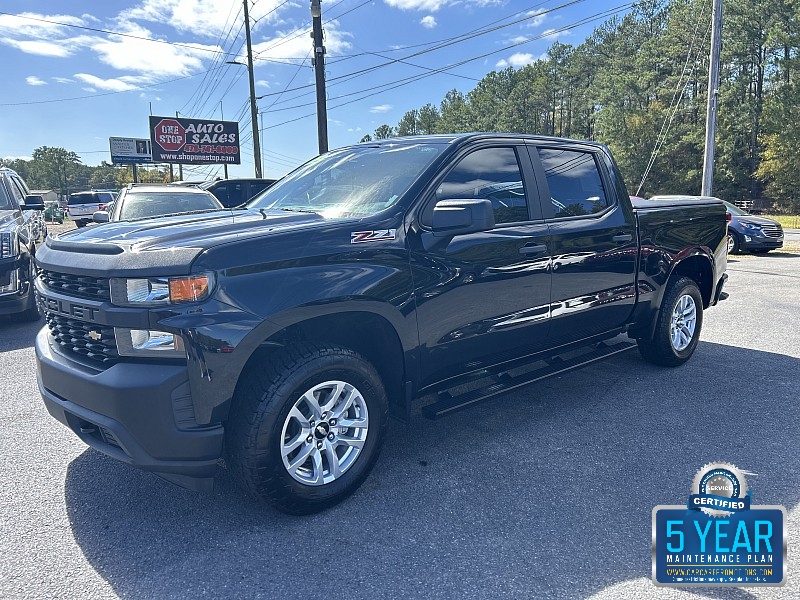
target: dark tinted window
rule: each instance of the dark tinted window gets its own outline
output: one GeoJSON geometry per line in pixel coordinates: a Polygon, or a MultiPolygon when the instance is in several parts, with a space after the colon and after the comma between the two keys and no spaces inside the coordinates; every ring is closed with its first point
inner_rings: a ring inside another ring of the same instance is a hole
{"type": "Polygon", "coordinates": [[[267,188],[274,183],[274,180],[266,180],[264,181],[254,181],[250,183],[250,199],[267,188]]]}
{"type": "Polygon", "coordinates": [[[91,193],[80,193],[70,195],[68,201],[68,205],[72,206],[75,205],[84,204],[99,203],[95,196],[91,193]]]}
{"type": "Polygon", "coordinates": [[[237,206],[243,203],[247,200],[244,193],[244,184],[241,182],[229,182],[227,185],[227,202],[224,206],[230,207],[237,206]]]}
{"type": "Polygon", "coordinates": [[[495,223],[509,223],[529,220],[527,202],[521,172],[515,150],[509,147],[503,148],[489,148],[478,150],[463,158],[445,178],[437,190],[436,200],[457,199],[487,199],[491,201],[495,216],[495,223]]]}
{"type": "Polygon", "coordinates": [[[555,217],[589,215],[601,212],[611,205],[604,190],[601,179],[593,154],[585,152],[547,148],[539,148],[538,150],[545,172],[555,217]]]}

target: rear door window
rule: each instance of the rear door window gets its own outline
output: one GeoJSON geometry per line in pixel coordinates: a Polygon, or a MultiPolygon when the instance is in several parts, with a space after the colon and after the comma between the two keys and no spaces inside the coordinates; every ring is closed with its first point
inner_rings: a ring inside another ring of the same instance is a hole
{"type": "Polygon", "coordinates": [[[589,152],[551,148],[538,148],[538,153],[544,168],[555,218],[598,214],[612,205],[605,192],[601,177],[593,154],[589,152]]]}

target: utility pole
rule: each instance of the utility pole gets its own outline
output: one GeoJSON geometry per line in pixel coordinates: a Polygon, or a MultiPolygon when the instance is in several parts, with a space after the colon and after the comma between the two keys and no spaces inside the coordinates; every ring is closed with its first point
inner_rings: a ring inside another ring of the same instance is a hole
{"type": "Polygon", "coordinates": [[[252,53],[251,34],[249,18],[248,0],[244,0],[244,18],[246,38],[247,54],[247,65],[249,78],[250,98],[251,116],[252,132],[254,151],[255,173],[256,178],[262,178],[261,153],[258,126],[258,121],[256,101],[254,73],[252,53]]]}
{"type": "Polygon", "coordinates": [[[705,149],[703,169],[702,188],[701,195],[706,196],[711,196],[712,192],[715,152],[715,143],[719,89],[719,69],[721,45],[722,5],[722,0],[713,0],[712,11],[712,24],[708,90],[708,97],[706,121],[705,149]]]}
{"type": "MultiPolygon", "coordinates": [[[[178,163],[179,173],[179,180],[183,182],[183,174],[182,163],[178,163]]],[[[176,118],[179,118],[179,111],[176,111],[176,118]]],[[[171,181],[172,179],[172,171],[171,173],[171,181]]]]}
{"type": "Polygon", "coordinates": [[[328,151],[327,118],[324,62],[325,48],[323,44],[321,14],[321,0],[311,0],[310,6],[312,21],[313,55],[312,61],[315,71],[318,135],[319,153],[322,154],[328,151]]]}
{"type": "MultiPolygon", "coordinates": [[[[228,168],[227,163],[223,163],[224,169],[224,177],[227,181],[228,177],[228,168]]],[[[224,116],[222,100],[220,100],[220,102],[221,120],[224,121],[224,116]]]]}

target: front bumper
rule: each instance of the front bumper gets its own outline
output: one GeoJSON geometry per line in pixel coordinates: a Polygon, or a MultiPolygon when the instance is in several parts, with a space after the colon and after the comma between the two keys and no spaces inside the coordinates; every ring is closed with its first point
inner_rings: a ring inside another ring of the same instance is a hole
{"type": "Polygon", "coordinates": [[[746,232],[740,236],[743,248],[748,250],[769,249],[775,249],[783,247],[783,237],[779,238],[760,236],[753,236],[746,232]]]}
{"type": "Polygon", "coordinates": [[[186,367],[182,365],[120,362],[102,371],[88,368],[63,356],[50,346],[48,330],[44,327],[37,336],[35,346],[37,360],[39,388],[49,413],[70,429],[86,444],[118,460],[154,473],[183,487],[196,490],[211,490],[218,460],[222,452],[224,431],[222,425],[195,426],[186,367]]]}
{"type": "Polygon", "coordinates": [[[0,261],[0,315],[15,314],[27,310],[32,304],[33,300],[31,296],[33,289],[25,275],[25,270],[20,267],[18,258],[0,261]]]}

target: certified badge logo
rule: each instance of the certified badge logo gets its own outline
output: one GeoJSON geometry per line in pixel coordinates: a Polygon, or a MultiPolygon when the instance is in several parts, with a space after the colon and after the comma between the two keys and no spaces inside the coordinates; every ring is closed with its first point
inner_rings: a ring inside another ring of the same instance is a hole
{"type": "Polygon", "coordinates": [[[661,505],[653,508],[652,557],[652,581],[659,586],[777,586],[785,584],[787,561],[787,517],[784,507],[771,505],[754,505],[743,471],[731,463],[715,462],[705,465],[697,471],[692,482],[689,498],[685,505],[661,505]]]}
{"type": "Polygon", "coordinates": [[[692,493],[687,504],[688,508],[692,510],[700,510],[706,514],[715,517],[728,516],[737,511],[750,510],[750,497],[744,475],[737,467],[731,464],[719,462],[704,465],[695,475],[692,485],[692,493]]]}

